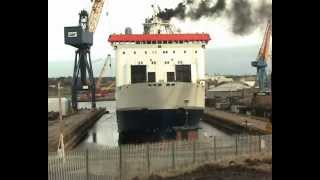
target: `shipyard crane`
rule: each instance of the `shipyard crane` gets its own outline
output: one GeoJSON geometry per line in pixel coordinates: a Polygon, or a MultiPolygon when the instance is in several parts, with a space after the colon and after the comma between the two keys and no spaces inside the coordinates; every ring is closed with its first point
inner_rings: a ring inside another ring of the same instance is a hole
{"type": "Polygon", "coordinates": [[[91,12],[89,18],[89,28],[88,26],[89,32],[95,32],[96,28],[100,18],[102,10],[104,3],[105,0],[94,0],[93,7],[92,5],[91,12]]]}
{"type": "Polygon", "coordinates": [[[271,21],[268,21],[262,44],[259,51],[257,58],[257,60],[252,62],[251,64],[252,66],[257,68],[257,82],[259,87],[259,91],[261,92],[265,92],[269,91],[268,84],[267,72],[266,71],[267,66],[267,62],[270,57],[269,50],[270,46],[270,42],[272,33],[272,26],[271,21]]]}
{"type": "Polygon", "coordinates": [[[271,88],[268,84],[272,77],[272,73],[271,72],[271,77],[269,81],[266,70],[267,66],[267,61],[272,59],[272,57],[270,52],[270,48],[272,32],[272,26],[271,21],[268,21],[262,44],[259,51],[257,58],[257,60],[252,62],[252,66],[257,68],[257,81],[259,88],[259,89],[258,93],[254,93],[254,95],[252,99],[252,106],[251,104],[254,114],[256,114],[259,110],[260,114],[263,112],[263,115],[266,116],[266,112],[271,120],[267,123],[266,128],[267,131],[272,132],[272,105],[271,88]]]}
{"type": "Polygon", "coordinates": [[[102,75],[103,75],[106,69],[106,67],[109,61],[109,67],[111,67],[111,56],[109,53],[108,55],[103,66],[98,78],[98,80],[96,84],[96,88],[98,92],[99,91],[101,84],[102,79],[102,75]]]}
{"type": "Polygon", "coordinates": [[[96,104],[95,89],[96,87],[94,78],[93,73],[90,53],[90,49],[93,44],[93,34],[95,31],[100,17],[105,0],[94,0],[91,11],[89,16],[87,11],[83,10],[79,13],[79,22],[78,26],[64,27],[64,32],[65,44],[70,45],[77,48],[75,56],[75,60],[74,67],[72,85],[72,107],[75,112],[78,108],[78,93],[83,91],[87,91],[91,96],[92,109],[96,109],[96,104]],[[89,77],[87,79],[87,73],[89,77]]]}

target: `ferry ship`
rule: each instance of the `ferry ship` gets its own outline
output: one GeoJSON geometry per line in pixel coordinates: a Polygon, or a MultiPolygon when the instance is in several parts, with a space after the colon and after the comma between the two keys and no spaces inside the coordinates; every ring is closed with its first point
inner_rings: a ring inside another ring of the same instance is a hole
{"type": "Polygon", "coordinates": [[[197,128],[203,114],[205,103],[205,48],[211,38],[208,33],[182,33],[176,30],[174,26],[168,21],[163,20],[158,17],[159,9],[154,8],[154,12],[151,18],[146,18],[143,25],[144,29],[144,34],[133,34],[130,28],[125,28],[125,34],[111,34],[108,39],[115,51],[116,65],[116,109],[119,137],[119,143],[146,141],[154,141],[171,139],[175,139],[177,135],[176,128],[185,127],[197,128]]]}

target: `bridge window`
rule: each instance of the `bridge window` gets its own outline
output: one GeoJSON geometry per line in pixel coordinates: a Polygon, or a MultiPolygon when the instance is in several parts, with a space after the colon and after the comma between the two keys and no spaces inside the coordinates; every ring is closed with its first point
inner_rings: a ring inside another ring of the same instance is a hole
{"type": "Polygon", "coordinates": [[[191,82],[191,65],[176,65],[176,81],[181,82],[191,82]]]}
{"type": "Polygon", "coordinates": [[[155,72],[148,72],[148,82],[155,82],[156,81],[155,72]]]}
{"type": "Polygon", "coordinates": [[[175,81],[175,77],[174,72],[167,72],[167,82],[174,82],[175,81]]]}
{"type": "Polygon", "coordinates": [[[146,69],[146,65],[131,65],[131,82],[132,84],[137,83],[146,82],[147,74],[146,69]]]}

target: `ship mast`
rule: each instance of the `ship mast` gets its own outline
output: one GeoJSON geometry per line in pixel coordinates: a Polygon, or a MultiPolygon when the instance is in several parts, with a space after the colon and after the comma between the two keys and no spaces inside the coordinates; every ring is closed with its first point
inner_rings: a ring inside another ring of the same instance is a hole
{"type": "Polygon", "coordinates": [[[159,6],[155,4],[150,6],[153,8],[153,14],[151,18],[147,18],[145,19],[145,23],[143,24],[144,28],[144,34],[170,34],[177,33],[176,29],[173,25],[168,22],[170,21],[162,20],[162,19],[158,17],[158,15],[161,10],[159,6]]]}

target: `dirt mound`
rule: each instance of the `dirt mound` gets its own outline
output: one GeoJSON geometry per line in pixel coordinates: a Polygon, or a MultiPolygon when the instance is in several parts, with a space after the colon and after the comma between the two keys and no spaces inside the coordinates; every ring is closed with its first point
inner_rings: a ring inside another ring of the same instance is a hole
{"type": "Polygon", "coordinates": [[[213,180],[211,179],[218,180],[267,180],[272,179],[272,157],[268,158],[260,158],[262,159],[254,158],[252,159],[248,158],[242,161],[229,161],[226,165],[216,164],[206,164],[199,167],[189,172],[183,173],[179,175],[170,177],[165,177],[158,175],[153,175],[149,177],[149,180],[192,180],[213,180]]]}

